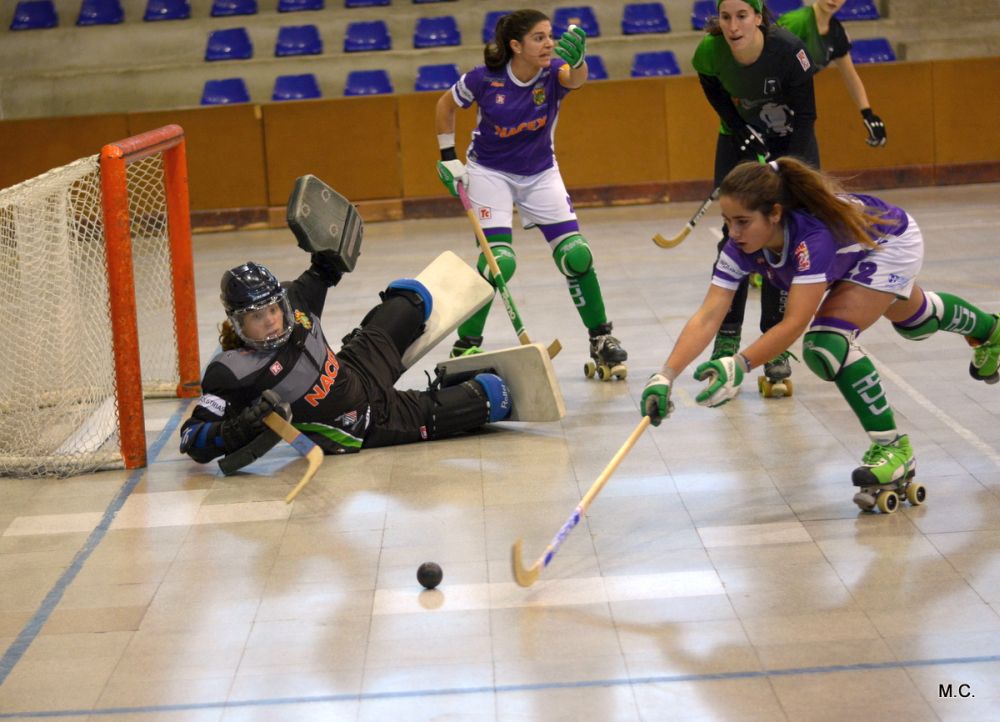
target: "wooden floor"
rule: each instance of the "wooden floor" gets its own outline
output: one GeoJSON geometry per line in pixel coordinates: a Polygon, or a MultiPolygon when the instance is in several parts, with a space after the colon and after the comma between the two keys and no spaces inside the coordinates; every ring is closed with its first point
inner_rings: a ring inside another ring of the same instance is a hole
{"type": "MultiPolygon", "coordinates": [[[[519,268],[511,287],[533,340],[564,345],[554,363],[568,411],[562,422],[500,425],[476,436],[329,458],[292,506],[283,501],[305,463],[284,444],[234,478],[180,456],[177,430],[190,405],[175,400],[147,402],[150,467],[62,480],[0,479],[0,719],[190,722],[264,720],[652,721],[657,720],[1000,720],[1000,388],[972,381],[967,372],[971,351],[960,337],[942,332],[921,343],[906,342],[883,320],[859,339],[880,370],[901,429],[911,435],[928,502],[890,515],[859,513],[849,478],[868,442],[836,388],[794,363],[795,396],[764,400],[750,383],[738,399],[720,409],[703,409],[692,401],[700,385],[686,373],[676,385],[676,414],[642,436],[534,587],[515,586],[508,561],[512,542],[523,537],[526,564],[534,561],[639,421],[638,395],[705,292],[720,224],[716,206],[679,248],[658,250],[649,237],[678,232],[698,204],[582,210],[582,227],[593,247],[610,317],[630,356],[628,381],[605,383],[583,378],[588,339],[538,231],[516,231],[519,268]],[[444,567],[444,581],[436,591],[420,591],[415,569],[430,559],[444,567]]],[[[999,185],[884,191],[916,216],[928,240],[921,284],[1000,312],[999,185]]],[[[474,242],[465,218],[369,224],[358,269],[329,294],[323,325],[336,340],[357,323],[390,279],[414,275],[446,247],[474,262],[474,242]]],[[[262,262],[287,279],[308,263],[289,232],[198,235],[195,244],[203,364],[215,350],[220,273],[246,259],[262,262]]],[[[502,309],[494,309],[486,330],[489,350],[517,343],[502,309]]],[[[424,387],[423,371],[447,354],[443,345],[403,377],[401,387],[424,387]]],[[[744,338],[755,336],[759,296],[752,292],[744,338]]]]}

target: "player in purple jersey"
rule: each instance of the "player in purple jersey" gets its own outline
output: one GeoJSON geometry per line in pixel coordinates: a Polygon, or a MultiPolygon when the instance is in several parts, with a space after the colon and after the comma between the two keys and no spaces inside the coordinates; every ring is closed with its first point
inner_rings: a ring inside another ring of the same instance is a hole
{"type": "Polygon", "coordinates": [[[719,193],[723,217],[730,227],[730,237],[717,262],[708,293],[700,308],[688,321],[660,372],[651,376],[642,394],[641,409],[657,425],[671,412],[670,387],[676,378],[708,345],[721,324],[740,280],[753,271],[764,273],[776,286],[788,290],[788,303],[783,319],[740,352],[700,364],[693,376],[710,384],[695,397],[700,405],[716,407],[734,398],[749,371],[786,350],[804,331],[803,360],[821,379],[834,382],[870,437],[871,445],[851,479],[861,490],[854,499],[863,509],[895,510],[901,490],[913,504],[923,502],[923,487],[909,482],[916,469],[909,438],[899,433],[874,364],[857,342],[858,335],[884,315],[904,338],[921,341],[940,329],[962,335],[974,349],[969,371],[972,378],[994,385],[1000,378],[1000,315],[986,313],[958,296],[924,290],[914,282],[923,260],[923,238],[915,220],[903,210],[872,196],[846,194],[828,177],[793,158],[783,158],[766,164],[742,163],[725,177],[719,193]]]}
{"type": "MultiPolygon", "coordinates": [[[[589,333],[592,365],[609,367],[622,379],[627,354],[612,334],[588,241],[581,235],[578,221],[554,156],[554,134],[560,103],[571,90],[581,87],[589,76],[585,56],[586,35],[582,29],[572,25],[556,43],[548,16],[536,10],[519,10],[499,18],[493,40],[484,47],[485,64],[469,71],[437,101],[436,127],[441,155],[437,174],[451,193],[457,196],[456,183],[464,183],[504,280],[509,280],[516,270],[516,258],[512,245],[513,205],[517,205],[524,227],[538,226],[549,245],[556,265],[567,279],[571,299],[589,333]],[[464,165],[455,152],[455,122],[457,110],[469,108],[474,102],[478,108],[477,121],[464,165]]],[[[490,304],[460,326],[452,355],[478,351],[490,304]]],[[[478,262],[480,273],[490,281],[483,255],[478,262]]]]}

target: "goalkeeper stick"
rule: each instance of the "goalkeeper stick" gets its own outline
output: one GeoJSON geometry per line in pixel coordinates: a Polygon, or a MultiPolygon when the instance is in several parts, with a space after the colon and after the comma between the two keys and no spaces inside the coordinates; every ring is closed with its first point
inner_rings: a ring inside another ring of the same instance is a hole
{"type": "Polygon", "coordinates": [[[308,466],[300,481],[285,498],[286,504],[291,502],[313,477],[321,465],[324,455],[322,449],[277,413],[272,412],[263,418],[264,423],[303,456],[308,460],[308,466]]]}
{"type": "Polygon", "coordinates": [[[654,243],[661,248],[672,248],[680,244],[690,233],[707,211],[711,204],[718,198],[719,189],[717,186],[701,205],[679,234],[670,239],[664,238],[661,234],[657,233],[653,238],[654,243]]]}
{"type": "Polygon", "coordinates": [[[625,456],[629,452],[651,421],[649,416],[644,416],[640,422],[620,449],[619,449],[552,540],[540,558],[528,569],[524,568],[522,561],[522,540],[518,539],[513,543],[511,557],[513,574],[517,584],[523,587],[529,587],[537,580],[542,569],[547,567],[567,536],[579,523],[589,505],[597,495],[625,456]]]}
{"type": "MultiPolygon", "coordinates": [[[[474,230],[481,251],[486,261],[495,286],[504,304],[508,315],[513,324],[515,332],[522,345],[530,345],[531,341],[484,233],[469,199],[463,182],[459,181],[455,184],[460,199],[474,230]]],[[[561,349],[561,343],[556,339],[548,347],[549,358],[553,358],[561,349]]]]}

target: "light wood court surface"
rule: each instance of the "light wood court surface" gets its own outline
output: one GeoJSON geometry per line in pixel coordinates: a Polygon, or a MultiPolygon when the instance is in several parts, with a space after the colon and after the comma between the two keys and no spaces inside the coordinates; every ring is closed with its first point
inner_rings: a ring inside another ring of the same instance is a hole
{"type": "MultiPolygon", "coordinates": [[[[510,576],[510,544],[523,537],[525,558],[534,560],[637,423],[640,389],[705,293],[720,219],[713,208],[681,246],[663,251],[649,240],[655,232],[673,236],[691,216],[698,203],[581,210],[616,333],[630,354],[628,381],[604,383],[583,378],[588,338],[538,231],[515,231],[519,268],[510,288],[536,338],[560,338],[565,349],[553,361],[568,413],[559,422],[504,424],[476,436],[330,458],[291,506],[283,502],[306,462],[285,445],[233,478],[179,456],[177,427],[188,410],[180,401],[147,402],[150,468],[59,480],[0,479],[0,718],[156,722],[472,720],[482,722],[713,720],[1000,720],[1000,388],[969,379],[970,348],[953,333],[909,343],[882,321],[860,338],[880,369],[901,429],[911,435],[928,503],[889,515],[858,513],[849,479],[868,442],[837,390],[794,363],[795,396],[764,401],[750,382],[737,400],[716,411],[694,405],[698,384],[687,374],[677,383],[675,416],[644,433],[536,585],[522,590],[510,576]],[[444,567],[443,585],[423,593],[414,578],[419,563],[432,560],[444,567]]],[[[921,283],[1000,312],[997,206],[1000,185],[884,191],[918,218],[928,241],[921,283]]],[[[466,219],[369,224],[357,271],[330,292],[322,323],[332,341],[350,331],[393,277],[413,276],[447,247],[472,263],[477,249],[466,219]]],[[[289,232],[264,231],[195,236],[202,359],[214,351],[220,274],[251,258],[290,279],[308,263],[289,232]]],[[[516,345],[510,323],[496,303],[485,332],[488,350],[516,345]]],[[[447,342],[406,373],[402,386],[423,387],[423,372],[445,356],[447,342]]],[[[755,336],[759,296],[752,291],[744,339],[755,336]]],[[[25,321],[43,333],[45,318],[25,321]]]]}

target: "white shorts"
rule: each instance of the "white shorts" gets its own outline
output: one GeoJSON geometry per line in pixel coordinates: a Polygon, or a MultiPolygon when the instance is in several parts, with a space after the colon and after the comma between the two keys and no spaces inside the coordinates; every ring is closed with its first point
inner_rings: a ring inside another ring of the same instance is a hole
{"type": "Polygon", "coordinates": [[[469,180],[468,196],[481,225],[485,228],[512,228],[513,204],[518,206],[523,226],[538,225],[548,225],[577,219],[572,204],[557,165],[536,175],[524,176],[494,170],[470,161],[467,165],[469,180]]]}
{"type": "Polygon", "coordinates": [[[847,280],[872,289],[892,294],[902,299],[909,298],[923,262],[923,241],[922,234],[916,221],[908,214],[908,223],[907,228],[902,235],[889,237],[880,245],[880,249],[860,259],[852,268],[847,280]],[[853,280],[863,276],[864,282],[853,280]]]}

